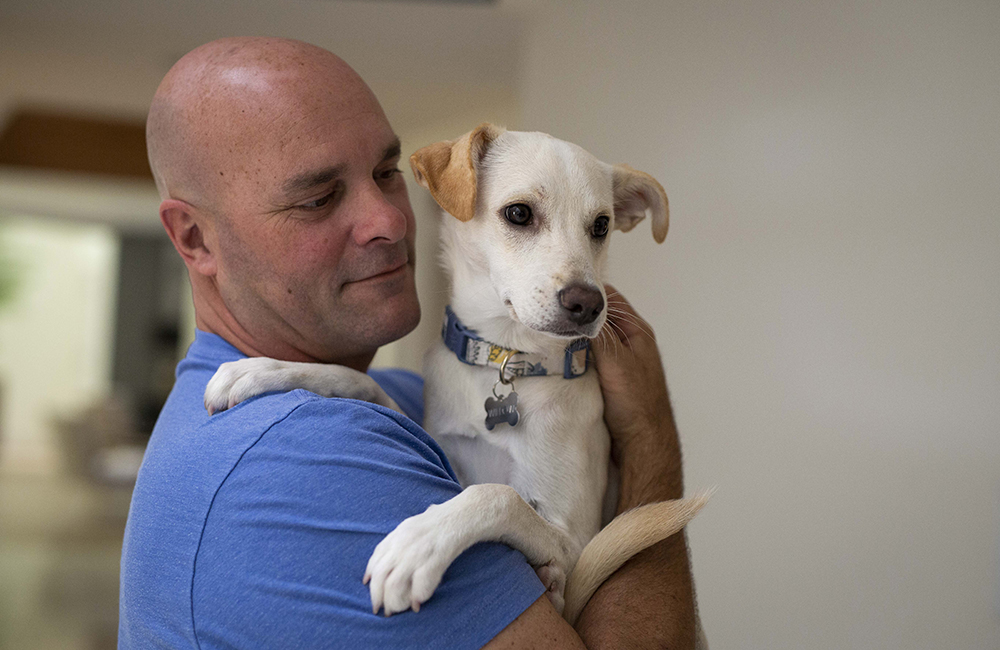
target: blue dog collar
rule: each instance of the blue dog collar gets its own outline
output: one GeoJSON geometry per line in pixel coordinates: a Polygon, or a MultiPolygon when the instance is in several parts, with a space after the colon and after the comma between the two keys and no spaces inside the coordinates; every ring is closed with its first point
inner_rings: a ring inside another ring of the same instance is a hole
{"type": "Polygon", "coordinates": [[[511,377],[551,376],[558,373],[552,371],[561,369],[563,378],[570,379],[578,377],[586,373],[589,367],[590,340],[584,337],[572,341],[567,345],[561,358],[549,357],[542,355],[524,353],[497,345],[484,340],[474,331],[464,326],[449,306],[445,310],[445,317],[442,336],[445,345],[465,364],[499,368],[507,353],[513,354],[505,367],[511,377]]]}

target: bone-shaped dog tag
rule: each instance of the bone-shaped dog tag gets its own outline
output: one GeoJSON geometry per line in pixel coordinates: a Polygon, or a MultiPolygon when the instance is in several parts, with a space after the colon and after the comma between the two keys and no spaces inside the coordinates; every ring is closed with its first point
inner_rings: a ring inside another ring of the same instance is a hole
{"type": "Polygon", "coordinates": [[[517,409],[518,394],[512,390],[508,395],[502,398],[488,397],[485,403],[486,414],[485,425],[488,430],[493,430],[496,425],[505,422],[513,427],[519,422],[519,413],[517,409]]]}

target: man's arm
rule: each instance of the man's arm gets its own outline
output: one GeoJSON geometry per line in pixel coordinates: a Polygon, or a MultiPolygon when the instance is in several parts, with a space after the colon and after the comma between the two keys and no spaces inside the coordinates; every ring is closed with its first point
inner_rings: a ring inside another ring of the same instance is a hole
{"type": "MultiPolygon", "coordinates": [[[[696,631],[694,595],[685,536],[681,532],[632,557],[599,588],[580,615],[575,631],[561,618],[543,596],[485,647],[490,648],[612,648],[694,648],[696,631]]],[[[651,502],[680,498],[684,492],[680,447],[659,354],[651,328],[612,287],[608,287],[609,305],[614,306],[612,332],[598,339],[594,350],[605,401],[605,419],[612,436],[612,453],[622,472],[618,512],[651,502]]]]}
{"type": "MultiPolygon", "coordinates": [[[[615,337],[604,336],[595,348],[596,363],[605,399],[605,418],[612,436],[612,453],[621,470],[621,488],[618,513],[651,502],[681,498],[683,494],[683,477],[680,446],[661,361],[652,329],[613,288],[608,287],[609,305],[615,308],[615,337]]],[[[696,625],[694,593],[685,536],[682,531],[635,556],[608,579],[591,599],[577,623],[577,629],[589,648],[635,648],[652,647],[691,648],[695,646],[696,625]]]]}

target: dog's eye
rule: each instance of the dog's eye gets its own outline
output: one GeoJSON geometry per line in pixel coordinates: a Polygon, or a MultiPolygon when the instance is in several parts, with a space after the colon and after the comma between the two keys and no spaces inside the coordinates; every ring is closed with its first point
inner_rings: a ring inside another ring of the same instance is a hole
{"type": "Polygon", "coordinates": [[[603,238],[608,234],[609,228],[609,217],[601,215],[595,221],[592,227],[592,235],[596,238],[603,238]]]}
{"type": "Polygon", "coordinates": [[[513,204],[506,207],[504,213],[505,217],[510,223],[521,226],[527,225],[531,221],[532,213],[531,208],[525,204],[513,204]]]}

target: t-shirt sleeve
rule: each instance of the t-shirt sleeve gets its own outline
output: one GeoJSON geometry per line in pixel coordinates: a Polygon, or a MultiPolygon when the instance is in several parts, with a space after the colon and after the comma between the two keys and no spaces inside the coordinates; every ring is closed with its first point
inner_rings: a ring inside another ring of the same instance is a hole
{"type": "Polygon", "coordinates": [[[369,592],[362,580],[367,562],[376,544],[402,520],[456,495],[461,489],[449,472],[441,449],[411,420],[375,406],[353,401],[309,398],[270,428],[243,456],[220,487],[207,516],[195,564],[192,597],[193,624],[201,648],[384,648],[477,648],[489,641],[545,591],[522,554],[496,542],[473,545],[451,565],[431,599],[416,613],[409,611],[389,617],[372,614],[369,592]]]}
{"type": "Polygon", "coordinates": [[[417,374],[407,370],[396,368],[389,369],[370,369],[368,373],[396,402],[399,407],[415,422],[419,425],[423,425],[424,406],[423,401],[423,379],[417,374]]]}

